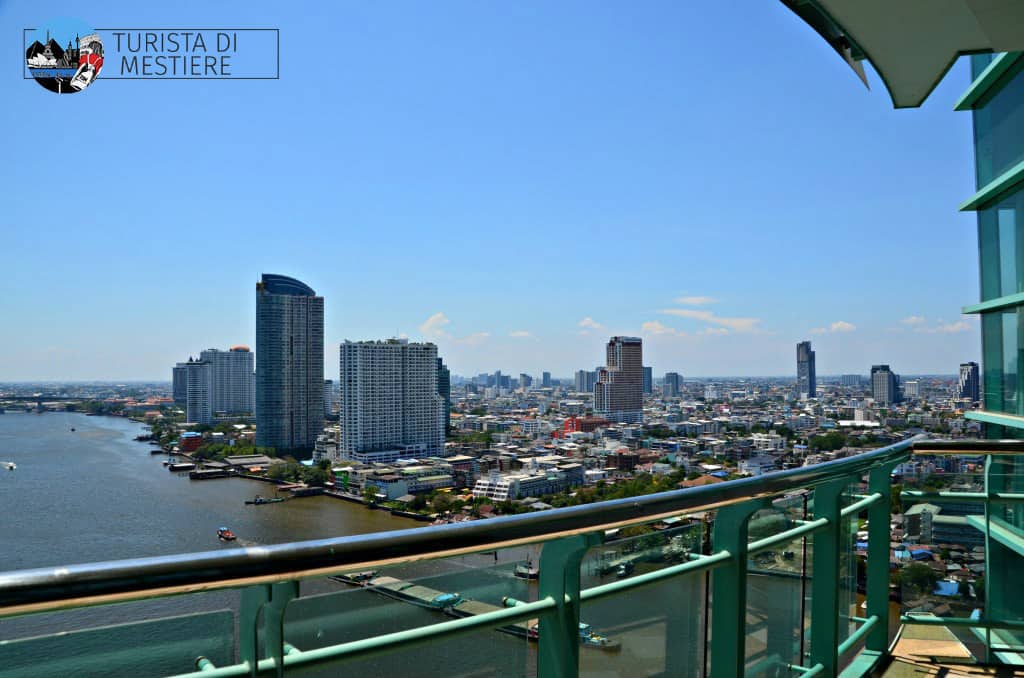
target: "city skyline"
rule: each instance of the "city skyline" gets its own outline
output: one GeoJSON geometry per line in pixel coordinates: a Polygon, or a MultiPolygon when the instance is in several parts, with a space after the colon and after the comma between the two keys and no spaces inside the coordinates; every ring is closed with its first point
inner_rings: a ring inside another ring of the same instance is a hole
{"type": "MultiPolygon", "coordinates": [[[[785,7],[759,4],[739,10],[655,2],[643,8],[498,7],[457,3],[441,8],[332,7],[308,16],[288,16],[259,1],[244,8],[290,35],[314,34],[320,25],[373,26],[373,31],[346,30],[335,58],[348,65],[336,87],[322,87],[303,64],[303,51],[282,42],[280,82],[99,83],[76,100],[96,119],[119,119],[117,135],[89,125],[75,133],[76,156],[113,158],[95,191],[104,209],[85,214],[69,205],[51,205],[45,229],[31,228],[48,189],[37,181],[64,150],[50,137],[13,135],[6,148],[20,160],[0,171],[15,201],[0,221],[9,258],[0,310],[12,331],[0,334],[0,379],[165,379],[166,368],[186,350],[255,342],[249,287],[261,271],[280,271],[315,284],[327,299],[325,367],[335,365],[340,341],[396,336],[436,343],[454,373],[572,371],[602,361],[601,335],[642,336],[649,365],[690,375],[790,374],[794,342],[813,339],[821,374],[848,372],[886,361],[907,373],[948,372],[981,356],[977,324],[958,312],[979,296],[976,266],[940,266],[976,248],[974,218],[954,211],[964,186],[972,184],[970,119],[951,110],[967,82],[967,66],[958,62],[921,111],[885,115],[886,93],[849,86],[851,77],[807,27],[794,24],[785,7]],[[719,28],[762,56],[719,55],[725,75],[707,84],[715,107],[691,105],[719,28]],[[587,282],[614,239],[623,284],[595,291],[587,282]],[[419,55],[413,65],[386,47],[396,38],[419,55]],[[837,109],[859,124],[839,125],[825,112],[837,109]],[[914,272],[896,282],[890,276],[895,261],[914,272]],[[584,35],[567,57],[562,35],[584,35]],[[866,254],[875,242],[886,242],[886,258],[866,254]],[[793,259],[801,262],[800,276],[782,274],[793,259]],[[460,58],[476,49],[489,56],[479,61],[460,58]],[[245,116],[231,114],[239,100],[248,102],[245,116]],[[136,107],[151,114],[123,120],[136,107]],[[287,144],[251,142],[256,139],[289,139],[287,144]],[[265,167],[288,168],[270,179],[265,167]]],[[[0,82],[8,106],[0,114],[15,130],[19,111],[32,110],[41,127],[63,125],[70,109],[62,98],[15,80],[0,82]]],[[[136,6],[129,12],[135,24],[229,23],[241,6],[189,4],[174,7],[136,6]]],[[[7,4],[0,11],[6,25],[33,26],[38,19],[31,7],[7,4]]],[[[119,25],[125,8],[92,7],[95,25],[119,25]]]]}

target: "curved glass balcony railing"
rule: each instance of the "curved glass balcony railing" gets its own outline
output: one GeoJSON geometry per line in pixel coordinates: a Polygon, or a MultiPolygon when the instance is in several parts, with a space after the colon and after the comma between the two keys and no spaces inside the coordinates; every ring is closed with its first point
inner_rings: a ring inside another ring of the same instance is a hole
{"type": "Polygon", "coordinates": [[[841,460],[729,482],[588,505],[433,527],[288,544],[0,573],[0,676],[180,675],[201,676],[292,675],[611,676],[868,675],[896,656],[941,657],[953,662],[1018,664],[1024,651],[1024,594],[1017,580],[1024,555],[1024,441],[942,441],[917,438],[841,460]]]}

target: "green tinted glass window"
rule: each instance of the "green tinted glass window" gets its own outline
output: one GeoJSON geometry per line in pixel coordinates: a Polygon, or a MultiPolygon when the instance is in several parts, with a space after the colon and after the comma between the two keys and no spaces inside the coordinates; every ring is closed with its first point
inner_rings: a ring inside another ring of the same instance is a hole
{"type": "Polygon", "coordinates": [[[981,284],[982,300],[988,300],[1024,291],[1024,190],[997,204],[978,213],[979,233],[979,245],[981,261],[981,284]]]}
{"type": "Polygon", "coordinates": [[[1020,382],[1018,378],[1021,354],[1024,343],[1024,317],[1020,307],[1005,311],[998,311],[983,315],[982,326],[984,353],[984,397],[986,409],[990,411],[1013,414],[1024,414],[1020,392],[1020,382]]]}
{"type": "Polygon", "coordinates": [[[980,102],[981,106],[974,111],[974,125],[977,184],[979,189],[1024,159],[1024,71],[1024,65],[1018,65],[1012,72],[1004,76],[1009,81],[996,89],[989,100],[980,102]]]}

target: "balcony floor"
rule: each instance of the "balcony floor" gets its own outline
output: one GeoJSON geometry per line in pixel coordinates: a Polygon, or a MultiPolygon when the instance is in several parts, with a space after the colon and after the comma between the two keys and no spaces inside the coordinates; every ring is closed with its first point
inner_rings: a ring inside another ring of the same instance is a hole
{"type": "Polygon", "coordinates": [[[899,640],[893,651],[893,659],[881,675],[886,678],[922,678],[928,676],[948,678],[966,678],[978,676],[1022,676],[1024,672],[1010,667],[983,666],[970,664],[975,660],[968,650],[948,628],[939,626],[921,626],[909,625],[903,627],[899,640]]]}

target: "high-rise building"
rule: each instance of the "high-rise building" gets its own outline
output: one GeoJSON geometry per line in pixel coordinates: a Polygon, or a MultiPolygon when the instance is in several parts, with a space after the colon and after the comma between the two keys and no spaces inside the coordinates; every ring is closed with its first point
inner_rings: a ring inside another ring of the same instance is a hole
{"type": "Polygon", "coordinates": [[[437,358],[437,371],[438,393],[442,398],[444,402],[444,415],[445,433],[450,429],[451,401],[451,382],[450,371],[441,358],[437,358]]]}
{"type": "Polygon", "coordinates": [[[187,393],[187,363],[177,363],[172,370],[172,392],[173,402],[177,405],[186,405],[187,393]]]}
{"type": "Polygon", "coordinates": [[[840,385],[844,387],[860,387],[863,383],[863,379],[862,375],[856,374],[844,374],[840,376],[840,385]]]}
{"type": "Polygon", "coordinates": [[[212,364],[206,361],[190,359],[185,363],[187,388],[186,401],[186,420],[191,423],[204,424],[210,424],[213,420],[213,399],[214,393],[212,364]]]}
{"type": "Polygon", "coordinates": [[[903,397],[910,399],[916,399],[920,398],[920,381],[915,379],[903,382],[903,397]]]}
{"type": "Polygon", "coordinates": [[[642,392],[645,396],[653,393],[653,369],[649,366],[644,366],[642,369],[642,392]]]}
{"type": "Polygon", "coordinates": [[[810,341],[803,341],[797,344],[797,391],[801,398],[816,398],[816,378],[815,351],[812,350],[810,341]]]}
{"type": "Polygon", "coordinates": [[[592,393],[597,380],[597,371],[579,370],[576,373],[574,387],[575,391],[582,393],[592,393]]]}
{"type": "Polygon", "coordinates": [[[323,428],[324,299],[316,294],[309,286],[293,278],[274,274],[264,274],[256,289],[256,441],[258,446],[272,447],[280,451],[307,451],[312,449],[323,428]]]}
{"type": "Polygon", "coordinates": [[[897,375],[891,371],[889,365],[874,365],[871,369],[871,374],[872,396],[877,404],[890,405],[899,402],[899,379],[897,375]]]}
{"type": "Polygon", "coordinates": [[[610,339],[606,347],[607,365],[599,371],[594,391],[594,413],[612,422],[643,423],[643,400],[642,339],[635,337],[614,336],[610,339]]]}
{"type": "Polygon", "coordinates": [[[254,357],[248,346],[236,345],[225,351],[210,348],[201,352],[200,360],[210,363],[212,372],[212,407],[214,412],[234,414],[252,413],[254,409],[255,388],[254,357]]]}
{"type": "Polygon", "coordinates": [[[519,387],[522,389],[528,389],[532,386],[533,380],[531,376],[525,373],[520,373],[519,378],[519,387]]]}
{"type": "Polygon", "coordinates": [[[551,373],[546,371],[542,373],[542,383],[541,381],[542,388],[548,388],[552,386],[551,373]]]}
{"type": "Polygon", "coordinates": [[[341,417],[341,451],[350,459],[367,462],[374,461],[389,463],[404,457],[443,455],[445,436],[444,397],[439,393],[437,347],[431,343],[411,343],[404,339],[391,339],[384,341],[343,342],[340,348],[341,417]]]}
{"type": "Polygon", "coordinates": [[[324,409],[324,413],[325,417],[334,416],[338,414],[339,408],[339,400],[337,386],[333,380],[325,379],[323,387],[324,409]]]}
{"type": "Polygon", "coordinates": [[[680,397],[682,390],[683,379],[680,374],[673,372],[669,372],[664,375],[662,390],[662,394],[663,398],[673,398],[680,397]]]}
{"type": "Polygon", "coordinates": [[[959,376],[956,394],[956,399],[967,400],[976,403],[980,401],[980,372],[978,363],[974,362],[970,362],[960,364],[959,376]]]}

